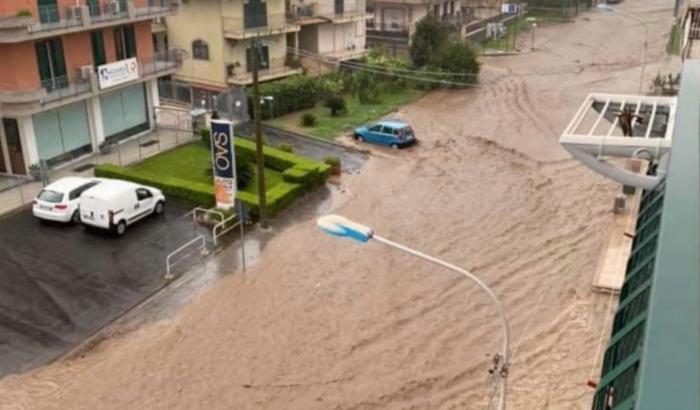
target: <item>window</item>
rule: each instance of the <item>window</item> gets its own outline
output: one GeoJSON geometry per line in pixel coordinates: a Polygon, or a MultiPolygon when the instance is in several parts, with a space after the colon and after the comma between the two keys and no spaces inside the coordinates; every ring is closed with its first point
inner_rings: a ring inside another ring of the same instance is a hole
{"type": "Polygon", "coordinates": [[[43,87],[50,91],[59,88],[64,88],[68,86],[68,79],[66,73],[66,68],[61,39],[55,38],[35,43],[35,49],[40,77],[41,82],[43,87]]]}
{"type": "Polygon", "coordinates": [[[59,12],[56,0],[37,0],[37,10],[39,17],[39,21],[43,24],[57,23],[60,21],[59,12]]]}
{"type": "Polygon", "coordinates": [[[60,203],[63,199],[63,194],[55,191],[46,190],[42,190],[37,197],[40,200],[45,202],[54,203],[60,203]]]}
{"type": "MultiPolygon", "coordinates": [[[[269,51],[268,46],[260,46],[258,56],[258,69],[265,69],[269,68],[269,51]]],[[[246,55],[247,71],[251,72],[253,68],[252,55],[253,49],[249,47],[246,51],[246,55]]]]}
{"type": "Polygon", "coordinates": [[[376,132],[381,132],[382,125],[375,125],[370,128],[369,127],[369,131],[376,132]]]}
{"type": "Polygon", "coordinates": [[[393,134],[393,128],[386,126],[384,126],[382,132],[382,133],[387,134],[393,134]]]}
{"type": "Polygon", "coordinates": [[[145,200],[152,197],[152,194],[149,190],[141,188],[136,190],[137,199],[140,201],[145,200]]]}
{"type": "Polygon", "coordinates": [[[93,57],[93,65],[96,67],[102,65],[106,63],[105,49],[104,48],[103,34],[101,30],[97,30],[90,33],[93,57]]]}
{"type": "Polygon", "coordinates": [[[248,29],[267,26],[267,13],[266,2],[261,0],[244,0],[244,28],[248,29]]]}
{"type": "Polygon", "coordinates": [[[94,181],[83,185],[75,189],[69,193],[69,200],[73,200],[79,198],[82,194],[82,193],[91,188],[99,184],[99,182],[98,181],[94,181]]]}
{"type": "Polygon", "coordinates": [[[130,24],[129,26],[121,26],[114,29],[114,38],[117,60],[121,60],[136,57],[137,53],[134,29],[130,24]]]}
{"type": "Polygon", "coordinates": [[[209,60],[209,49],[207,43],[199,39],[192,42],[192,53],[193,59],[205,60],[209,60]]]}

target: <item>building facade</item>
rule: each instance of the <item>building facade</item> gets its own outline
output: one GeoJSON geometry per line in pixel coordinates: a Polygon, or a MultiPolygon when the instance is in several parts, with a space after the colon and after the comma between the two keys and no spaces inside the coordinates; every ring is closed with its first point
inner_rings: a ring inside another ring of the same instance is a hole
{"type": "Polygon", "coordinates": [[[156,78],[176,72],[180,56],[166,49],[159,53],[154,52],[151,23],[154,18],[172,15],[177,12],[177,3],[169,0],[5,0],[0,3],[0,56],[7,63],[0,66],[0,114],[2,121],[0,128],[0,174],[27,175],[29,168],[43,161],[50,167],[56,167],[97,151],[102,144],[117,142],[151,130],[154,106],[158,100],[156,78]]]}
{"type": "Polygon", "coordinates": [[[290,66],[287,38],[288,34],[296,35],[300,30],[299,25],[287,19],[284,0],[192,0],[182,4],[179,14],[167,18],[168,41],[171,46],[188,50],[191,58],[184,62],[175,79],[192,87],[193,99],[198,101],[233,86],[244,86],[252,83],[252,60],[255,40],[259,43],[258,57],[260,61],[259,81],[267,81],[298,74],[301,69],[290,66]]]}
{"type": "Polygon", "coordinates": [[[288,42],[299,49],[302,55],[338,61],[344,61],[359,58],[365,54],[366,36],[365,26],[366,20],[372,16],[366,10],[365,0],[318,0],[314,1],[294,0],[289,4],[288,18],[300,25],[300,31],[297,36],[288,38],[288,42]]]}
{"type": "Polygon", "coordinates": [[[368,9],[372,16],[367,24],[367,47],[383,46],[396,55],[407,55],[411,37],[415,31],[416,24],[427,15],[431,14],[452,25],[457,32],[462,33],[464,25],[468,23],[470,19],[460,0],[369,0],[368,9]]]}

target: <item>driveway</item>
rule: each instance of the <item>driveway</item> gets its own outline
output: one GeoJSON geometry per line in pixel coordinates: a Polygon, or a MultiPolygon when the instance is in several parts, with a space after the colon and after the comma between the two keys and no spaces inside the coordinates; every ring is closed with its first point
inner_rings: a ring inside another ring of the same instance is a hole
{"type": "MultiPolygon", "coordinates": [[[[359,172],[366,161],[368,156],[364,153],[358,150],[291,132],[267,125],[263,125],[262,130],[264,137],[269,144],[273,146],[284,144],[291,146],[296,154],[321,161],[328,156],[335,156],[340,158],[343,172],[348,173],[359,172]]],[[[236,133],[246,138],[254,139],[254,127],[252,122],[247,122],[236,126],[236,133]]]]}
{"type": "Polygon", "coordinates": [[[37,222],[28,210],[0,221],[0,376],[28,370],[60,355],[162,286],[166,255],[196,235],[188,217],[183,217],[189,208],[170,202],[163,217],[150,217],[128,228],[126,236],[118,238],[102,232],[88,231],[80,226],[67,226],[37,222]]]}

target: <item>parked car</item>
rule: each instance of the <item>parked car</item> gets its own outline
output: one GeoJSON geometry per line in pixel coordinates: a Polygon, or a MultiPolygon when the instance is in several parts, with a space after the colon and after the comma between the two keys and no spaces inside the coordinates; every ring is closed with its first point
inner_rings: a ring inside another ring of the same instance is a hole
{"type": "Polygon", "coordinates": [[[416,142],[414,131],[408,124],[397,121],[381,121],[370,125],[356,128],[353,135],[355,139],[361,142],[365,141],[388,146],[395,148],[400,148],[412,145],[416,142]]]}
{"type": "Polygon", "coordinates": [[[41,220],[48,220],[66,223],[70,222],[75,223],[80,223],[79,199],[82,193],[100,183],[99,180],[80,177],[65,177],[54,182],[48,185],[38,193],[33,202],[32,211],[33,215],[41,220]]]}
{"type": "Polygon", "coordinates": [[[87,226],[110,230],[120,236],[124,234],[128,226],[152,214],[162,214],[165,206],[165,198],[162,192],[158,189],[125,181],[104,178],[100,184],[84,192],[80,199],[81,222],[87,226]]]}

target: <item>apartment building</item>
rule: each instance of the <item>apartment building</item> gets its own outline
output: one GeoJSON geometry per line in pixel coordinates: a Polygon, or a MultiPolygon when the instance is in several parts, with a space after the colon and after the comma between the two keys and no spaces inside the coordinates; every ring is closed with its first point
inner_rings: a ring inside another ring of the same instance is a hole
{"type": "Polygon", "coordinates": [[[362,57],[365,53],[366,33],[365,28],[366,20],[372,16],[366,10],[365,0],[292,0],[287,11],[288,18],[300,25],[300,31],[297,36],[288,38],[288,42],[302,51],[301,55],[311,53],[320,57],[337,61],[344,61],[362,57]]]}
{"type": "Polygon", "coordinates": [[[208,105],[210,96],[230,87],[252,84],[252,57],[254,39],[259,41],[260,81],[267,81],[285,77],[300,73],[301,69],[290,66],[287,38],[287,34],[297,35],[300,30],[299,24],[287,20],[284,0],[191,0],[181,5],[179,14],[166,18],[168,32],[167,39],[171,46],[188,50],[191,58],[184,62],[174,79],[190,86],[192,90],[192,97],[195,101],[206,100],[208,105]]]}
{"type": "Polygon", "coordinates": [[[253,44],[256,40],[259,44],[258,57],[261,63],[259,78],[261,83],[298,74],[302,71],[298,58],[300,50],[340,60],[356,58],[365,52],[365,21],[367,17],[364,0],[191,0],[181,5],[180,13],[167,19],[167,39],[171,46],[189,50],[192,58],[184,62],[183,66],[174,79],[191,87],[191,98],[196,105],[203,101],[209,106],[212,95],[231,87],[240,87],[252,84],[252,60],[253,44]]]}
{"type": "Polygon", "coordinates": [[[0,67],[0,115],[2,119],[0,130],[0,174],[26,175],[29,168],[43,160],[51,167],[56,167],[97,151],[102,143],[115,143],[153,129],[153,108],[158,100],[156,81],[158,77],[175,73],[181,58],[179,54],[168,50],[154,54],[151,21],[155,18],[175,15],[178,2],[167,0],[3,0],[0,4],[0,53],[3,63],[0,67]]]}
{"type": "Polygon", "coordinates": [[[372,15],[367,24],[367,47],[384,46],[397,55],[407,55],[411,37],[415,31],[416,23],[429,14],[433,15],[452,25],[456,31],[461,33],[465,24],[469,22],[469,16],[461,0],[369,0],[368,9],[372,15]]]}

